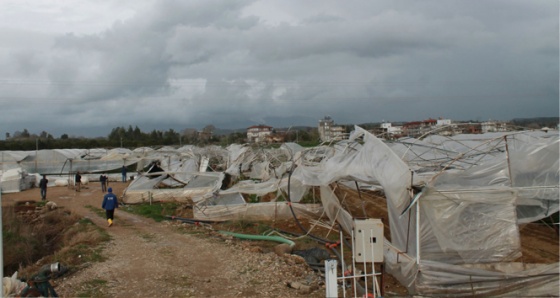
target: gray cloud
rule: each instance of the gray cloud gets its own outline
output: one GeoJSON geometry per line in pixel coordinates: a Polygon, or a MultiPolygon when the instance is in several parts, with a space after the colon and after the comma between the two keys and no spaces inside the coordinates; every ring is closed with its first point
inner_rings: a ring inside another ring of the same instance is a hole
{"type": "Polygon", "coordinates": [[[144,2],[141,6],[119,1],[99,3],[83,0],[69,8],[66,2],[52,2],[50,10],[0,3],[0,87],[2,130],[10,132],[26,128],[33,132],[48,131],[57,136],[63,133],[88,136],[107,135],[112,127],[134,125],[144,130],[195,127],[213,124],[218,127],[240,128],[259,123],[278,126],[313,125],[325,115],[331,115],[337,123],[352,124],[369,122],[419,120],[431,117],[448,117],[454,119],[509,119],[517,117],[558,116],[558,39],[558,1],[485,1],[481,4],[464,1],[354,1],[347,3],[336,1],[232,1],[144,2]]]}

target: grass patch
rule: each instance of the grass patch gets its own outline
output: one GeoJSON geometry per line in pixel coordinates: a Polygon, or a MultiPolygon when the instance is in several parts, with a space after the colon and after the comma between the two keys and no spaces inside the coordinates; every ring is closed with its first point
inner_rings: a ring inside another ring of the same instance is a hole
{"type": "Polygon", "coordinates": [[[224,222],[223,225],[225,230],[233,231],[237,231],[244,232],[252,230],[255,226],[255,222],[246,220],[234,220],[232,221],[224,222]]]}
{"type": "Polygon", "coordinates": [[[66,243],[70,245],[76,245],[74,244],[84,243],[92,245],[111,240],[111,237],[107,231],[95,225],[89,218],[83,218],[78,221],[78,223],[69,228],[67,232],[65,233],[63,238],[66,243]]]}
{"type": "Polygon", "coordinates": [[[97,208],[90,205],[86,205],[85,207],[97,214],[99,216],[103,218],[105,218],[106,215],[105,210],[101,209],[102,208],[97,208]]]}
{"type": "Polygon", "coordinates": [[[104,297],[101,293],[107,286],[107,282],[106,280],[98,279],[94,279],[85,282],[81,284],[81,287],[85,289],[77,294],[77,297],[104,297]]]}
{"type": "Polygon", "coordinates": [[[320,202],[320,191],[318,187],[314,187],[310,188],[305,195],[301,198],[300,203],[305,204],[315,204],[319,202],[320,202]]]}
{"type": "Polygon", "coordinates": [[[272,230],[271,226],[268,223],[260,221],[237,220],[225,222],[219,225],[215,225],[214,228],[218,230],[223,230],[230,231],[236,233],[255,235],[264,235],[268,233],[272,230]]]}
{"type": "Polygon", "coordinates": [[[102,262],[106,260],[106,258],[102,253],[102,248],[98,245],[110,241],[111,237],[107,231],[97,226],[89,219],[83,217],[77,224],[73,226],[63,235],[62,240],[65,246],[54,255],[54,260],[69,267],[77,266],[89,262],[102,262]]]}
{"type": "Polygon", "coordinates": [[[257,221],[254,225],[255,233],[259,235],[263,235],[265,232],[270,231],[270,226],[267,224],[262,223],[258,222],[257,221]]]}
{"type": "Polygon", "coordinates": [[[54,256],[54,262],[59,262],[64,265],[69,267],[71,269],[79,266],[85,263],[92,262],[104,262],[107,258],[101,254],[102,249],[98,248],[92,248],[85,244],[79,244],[74,246],[65,247],[58,252],[54,256]]]}
{"type": "Polygon", "coordinates": [[[250,194],[248,197],[247,201],[250,203],[259,203],[260,201],[260,197],[255,194],[250,194]]]}
{"type": "Polygon", "coordinates": [[[197,228],[190,226],[176,226],[174,227],[173,228],[175,232],[182,234],[196,236],[207,236],[207,234],[208,234],[206,230],[197,228]]]}
{"type": "Polygon", "coordinates": [[[175,203],[154,203],[152,204],[129,205],[120,209],[129,212],[133,214],[140,215],[145,217],[154,219],[157,223],[167,219],[166,216],[169,215],[174,215],[179,205],[175,203]]]}

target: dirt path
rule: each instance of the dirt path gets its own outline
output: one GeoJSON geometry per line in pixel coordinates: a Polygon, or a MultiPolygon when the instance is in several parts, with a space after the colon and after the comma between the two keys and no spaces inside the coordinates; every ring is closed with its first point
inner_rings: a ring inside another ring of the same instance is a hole
{"type": "MultiPolygon", "coordinates": [[[[105,245],[103,253],[107,258],[105,262],[93,263],[86,268],[55,281],[55,288],[60,297],[73,297],[92,289],[91,296],[102,297],[293,297],[297,296],[314,297],[324,297],[324,290],[320,289],[305,294],[288,287],[286,283],[298,281],[318,280],[318,276],[305,265],[298,262],[297,257],[287,255],[280,257],[273,253],[258,253],[218,237],[202,237],[180,231],[177,227],[167,222],[160,223],[119,210],[115,211],[115,224],[111,227],[107,227],[107,221],[90,209],[88,205],[100,208],[103,195],[96,182],[77,192],[65,187],[54,187],[48,189],[47,199],[82,216],[90,219],[97,225],[107,230],[113,239],[105,245]]],[[[40,197],[38,188],[22,192],[2,195],[2,204],[10,204],[18,200],[36,200],[40,197]]],[[[123,183],[113,183],[111,187],[119,196],[127,185],[123,183]]],[[[201,227],[199,233],[204,233],[205,228],[201,227]]]]}

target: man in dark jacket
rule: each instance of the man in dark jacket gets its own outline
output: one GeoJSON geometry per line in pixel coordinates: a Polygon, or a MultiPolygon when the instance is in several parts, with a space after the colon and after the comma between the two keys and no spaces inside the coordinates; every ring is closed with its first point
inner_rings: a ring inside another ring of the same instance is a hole
{"type": "Polygon", "coordinates": [[[116,195],[112,193],[112,189],[110,186],[108,189],[108,193],[104,195],[103,203],[102,204],[102,208],[106,210],[106,215],[108,223],[109,228],[113,223],[114,217],[113,219],[115,209],[118,208],[118,200],[116,195]]]}
{"type": "Polygon", "coordinates": [[[106,181],[107,177],[103,174],[101,174],[99,179],[101,184],[102,192],[106,192],[107,188],[107,184],[106,181]]]}
{"type": "Polygon", "coordinates": [[[81,176],[79,171],[78,171],[75,176],[75,183],[76,191],[78,191],[78,193],[81,189],[81,176]]]}
{"type": "Polygon", "coordinates": [[[40,181],[39,183],[41,195],[42,200],[46,200],[46,196],[47,190],[48,178],[47,180],[46,175],[43,175],[43,177],[40,181]]]}
{"type": "Polygon", "coordinates": [[[122,178],[122,182],[126,182],[127,180],[127,168],[123,165],[121,169],[122,178]]]}

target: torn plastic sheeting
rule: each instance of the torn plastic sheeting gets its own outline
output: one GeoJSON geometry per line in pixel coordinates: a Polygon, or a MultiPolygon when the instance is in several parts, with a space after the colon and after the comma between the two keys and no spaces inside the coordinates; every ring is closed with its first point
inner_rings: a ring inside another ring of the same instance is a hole
{"type": "Polygon", "coordinates": [[[259,182],[252,180],[246,180],[240,181],[231,187],[225,190],[221,190],[219,194],[242,193],[249,194],[262,195],[261,196],[272,192],[276,192],[278,189],[281,181],[277,179],[272,179],[263,182],[259,182]]]}
{"type": "Polygon", "coordinates": [[[426,187],[420,200],[421,218],[426,220],[421,221],[422,230],[420,242],[421,259],[437,260],[449,263],[483,263],[503,261],[512,261],[521,256],[520,238],[516,218],[516,192],[509,189],[499,190],[482,190],[467,192],[438,191],[437,189],[426,187]],[[429,228],[424,226],[429,224],[429,228]]]}
{"type": "Polygon", "coordinates": [[[27,283],[22,281],[17,278],[18,273],[17,271],[10,277],[4,277],[2,278],[3,288],[3,293],[2,297],[17,297],[21,292],[27,285],[27,283]]]}
{"type": "Polygon", "coordinates": [[[199,196],[209,191],[210,190],[196,189],[187,191],[182,189],[155,189],[153,190],[131,191],[126,192],[122,199],[123,203],[130,204],[150,203],[161,202],[172,202],[193,203],[192,198],[199,196]]]}
{"type": "Polygon", "coordinates": [[[332,222],[336,222],[340,224],[343,230],[349,235],[351,234],[353,227],[353,219],[352,215],[347,212],[340,204],[338,199],[334,193],[330,188],[325,186],[320,187],[321,200],[325,213],[332,222]]]}
{"type": "Polygon", "coordinates": [[[483,297],[532,297],[543,296],[550,297],[558,295],[559,284],[559,263],[523,265],[521,270],[510,266],[497,266],[485,269],[454,265],[431,261],[422,261],[419,267],[419,272],[415,284],[415,292],[426,296],[483,297]],[[505,269],[499,272],[498,268],[505,269]]]}
{"type": "Polygon", "coordinates": [[[408,242],[410,247],[415,246],[414,241],[407,241],[408,234],[414,232],[407,230],[409,219],[405,217],[399,218],[399,213],[409,204],[410,196],[408,189],[411,182],[411,172],[407,165],[382,141],[363,129],[356,126],[354,131],[351,135],[349,141],[353,141],[363,137],[363,145],[344,151],[336,152],[334,156],[316,166],[311,167],[301,166],[297,167],[292,176],[292,180],[299,180],[303,185],[314,186],[323,186],[339,180],[350,180],[379,183],[383,187],[387,200],[389,215],[389,223],[393,244],[399,249],[407,251],[406,246],[408,242]]]}
{"type": "MultiPolygon", "coordinates": [[[[198,206],[193,209],[194,219],[213,220],[263,220],[286,219],[294,219],[289,206],[286,202],[267,202],[265,203],[251,203],[235,205],[198,206]]],[[[291,203],[298,218],[318,218],[321,214],[324,208],[319,204],[307,204],[291,203]]]]}

